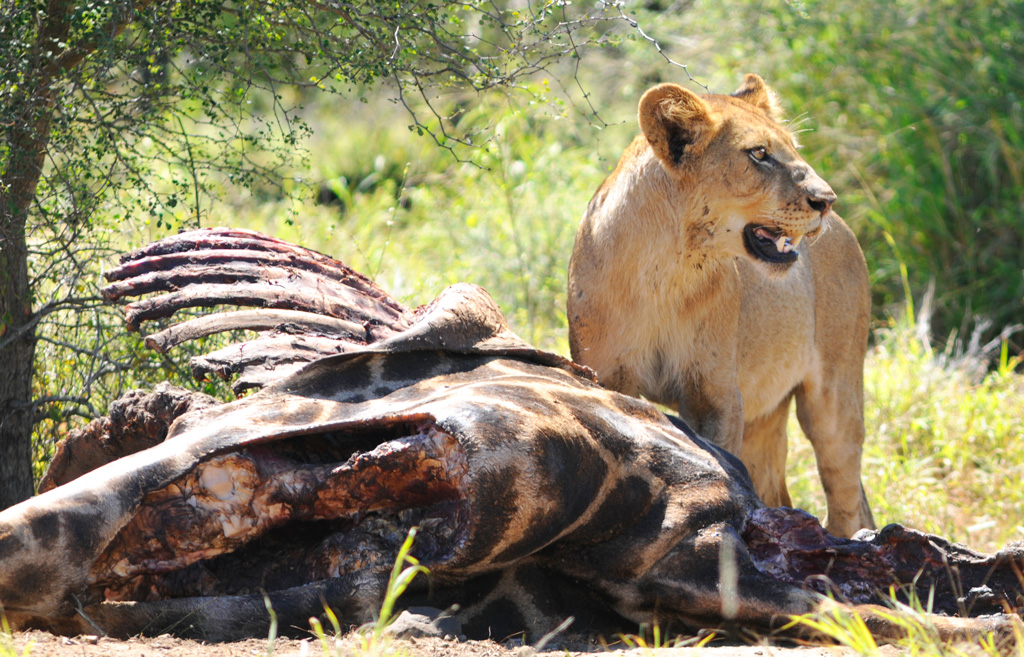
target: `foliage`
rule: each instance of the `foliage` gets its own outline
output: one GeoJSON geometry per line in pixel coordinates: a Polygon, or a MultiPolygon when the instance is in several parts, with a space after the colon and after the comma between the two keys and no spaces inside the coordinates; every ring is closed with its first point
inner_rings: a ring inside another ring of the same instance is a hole
{"type": "Polygon", "coordinates": [[[387,626],[394,620],[393,616],[395,604],[417,575],[423,574],[429,576],[429,570],[410,554],[415,537],[418,528],[412,527],[398,552],[396,561],[391,572],[378,619],[374,625],[371,637],[372,642],[379,643],[387,626]]]}
{"type": "Polygon", "coordinates": [[[661,649],[676,650],[687,647],[696,650],[706,647],[718,637],[716,630],[702,630],[695,636],[678,635],[672,636],[664,636],[658,622],[652,625],[640,624],[638,634],[620,634],[618,639],[631,650],[639,650],[645,655],[656,655],[661,649]]]}
{"type": "Polygon", "coordinates": [[[269,596],[264,592],[264,601],[270,620],[270,625],[268,631],[268,641],[266,653],[268,657],[273,657],[278,630],[278,619],[276,613],[273,609],[269,596]]]}

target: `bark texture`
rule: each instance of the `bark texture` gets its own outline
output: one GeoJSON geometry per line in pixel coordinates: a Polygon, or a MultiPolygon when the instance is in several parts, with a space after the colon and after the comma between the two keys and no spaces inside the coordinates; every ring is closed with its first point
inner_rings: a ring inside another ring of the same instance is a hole
{"type": "Polygon", "coordinates": [[[52,96],[47,86],[24,101],[23,114],[30,119],[26,124],[12,126],[6,139],[9,150],[7,166],[0,181],[0,374],[0,502],[0,508],[6,508],[27,498],[33,494],[32,474],[31,434],[33,422],[32,389],[36,318],[33,314],[31,289],[29,282],[26,231],[28,210],[33,202],[44,162],[52,96]]]}

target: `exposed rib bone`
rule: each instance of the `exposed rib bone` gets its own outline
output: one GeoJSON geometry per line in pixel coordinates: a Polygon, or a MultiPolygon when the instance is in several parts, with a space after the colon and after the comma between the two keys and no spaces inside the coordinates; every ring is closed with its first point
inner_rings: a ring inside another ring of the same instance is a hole
{"type": "Polygon", "coordinates": [[[266,309],[225,312],[204,316],[178,324],[145,338],[146,346],[162,353],[184,342],[231,330],[245,329],[259,331],[273,330],[325,337],[335,336],[353,342],[366,342],[366,330],[362,325],[351,321],[299,311],[278,309],[266,309]]]}
{"type": "Polygon", "coordinates": [[[347,352],[353,348],[353,344],[344,340],[310,336],[276,335],[232,345],[205,355],[194,357],[190,362],[192,373],[198,379],[203,379],[209,374],[214,374],[226,380],[233,374],[246,374],[250,369],[273,370],[280,366],[296,363],[307,363],[325,356],[347,352]]]}
{"type": "Polygon", "coordinates": [[[384,302],[399,311],[405,311],[404,307],[368,278],[329,256],[251,230],[222,228],[213,228],[187,232],[168,237],[121,257],[121,265],[107,274],[107,280],[116,281],[154,270],[177,266],[183,261],[194,262],[208,255],[213,258],[224,257],[219,251],[234,251],[237,255],[231,259],[243,261],[252,255],[238,252],[251,251],[285,255],[294,268],[307,268],[313,271],[327,272],[337,280],[343,280],[347,285],[384,302]]]}
{"type": "Polygon", "coordinates": [[[366,323],[375,340],[390,336],[408,324],[404,317],[387,308],[344,288],[333,290],[324,290],[304,282],[284,288],[279,282],[265,283],[217,284],[213,283],[190,285],[179,291],[132,303],[127,306],[126,317],[130,330],[138,330],[140,324],[145,321],[169,317],[179,310],[192,307],[207,307],[224,304],[298,310],[354,321],[366,323]]]}
{"type": "MultiPolygon", "coordinates": [[[[339,261],[318,252],[251,230],[219,227],[185,232],[165,238],[122,256],[120,260],[121,268],[131,267],[130,263],[152,257],[169,256],[186,253],[193,257],[198,253],[204,251],[229,250],[250,250],[284,254],[301,259],[322,263],[331,269],[344,271],[370,285],[380,293],[387,295],[383,290],[363,275],[349,268],[339,261]]],[[[120,280],[116,274],[110,280],[120,280]]]]}
{"type": "MultiPolygon", "coordinates": [[[[402,307],[381,290],[370,288],[372,283],[340,262],[309,252],[319,258],[309,257],[304,254],[282,254],[251,249],[240,250],[220,249],[198,249],[200,250],[157,256],[150,256],[127,262],[104,275],[112,284],[104,288],[103,293],[108,300],[116,300],[124,296],[135,296],[148,292],[174,289],[184,283],[176,282],[173,277],[196,267],[208,270],[221,267],[226,273],[236,268],[241,272],[249,272],[255,264],[261,267],[279,267],[290,270],[301,270],[345,284],[382,301],[396,310],[405,311],[402,307]]],[[[185,283],[195,282],[186,277],[185,283]]]]}
{"type": "Polygon", "coordinates": [[[251,231],[231,229],[206,229],[172,236],[125,256],[121,265],[106,275],[111,284],[102,293],[110,300],[160,291],[172,291],[171,298],[160,302],[138,302],[129,309],[129,325],[135,329],[141,321],[168,316],[179,308],[230,303],[268,307],[289,307],[293,303],[312,312],[401,329],[408,325],[408,310],[370,280],[330,257],[251,231]],[[256,287],[249,293],[225,294],[215,286],[227,284],[258,285],[261,281],[296,291],[291,296],[278,294],[266,300],[266,287],[256,287]],[[358,312],[338,310],[355,302],[358,312]],[[314,302],[316,297],[325,297],[335,303],[314,302]]]}
{"type": "Polygon", "coordinates": [[[247,229],[217,227],[185,232],[154,242],[122,256],[120,262],[125,263],[145,257],[171,254],[207,248],[250,249],[284,252],[296,251],[306,251],[306,249],[279,239],[247,229]]]}
{"type": "Polygon", "coordinates": [[[259,387],[279,376],[275,369],[290,372],[303,364],[327,355],[344,352],[347,345],[364,345],[385,340],[410,326],[413,313],[364,276],[328,256],[245,229],[207,229],[174,235],[122,257],[122,264],[106,275],[111,284],[101,291],[109,301],[152,293],[164,293],[126,305],[126,318],[129,330],[138,330],[142,322],[169,317],[181,309],[222,305],[254,306],[263,309],[213,314],[181,323],[147,337],[146,345],[163,353],[182,342],[231,330],[244,329],[292,334],[306,339],[280,337],[243,343],[193,360],[193,372],[200,378],[211,372],[223,377],[240,372],[242,376],[235,390],[259,387]]]}

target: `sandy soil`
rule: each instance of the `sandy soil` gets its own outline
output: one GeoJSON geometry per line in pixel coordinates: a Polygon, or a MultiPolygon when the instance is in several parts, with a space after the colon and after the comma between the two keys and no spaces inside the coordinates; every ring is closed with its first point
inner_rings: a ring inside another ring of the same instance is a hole
{"type": "MultiPolygon", "coordinates": [[[[827,646],[809,647],[783,647],[764,645],[714,645],[702,648],[631,649],[622,645],[606,647],[577,641],[547,648],[539,654],[529,646],[502,645],[492,641],[460,641],[435,638],[400,639],[393,642],[394,654],[405,657],[561,657],[601,653],[626,657],[689,657],[698,654],[708,657],[851,657],[856,654],[848,649],[827,646]]],[[[263,657],[268,655],[268,642],[264,639],[230,643],[210,644],[164,636],[153,638],[137,638],[124,641],[95,636],[63,637],[36,631],[16,633],[10,640],[0,634],[0,657],[263,657]],[[4,648],[13,648],[13,656],[4,648]]],[[[274,646],[273,657],[320,657],[325,654],[318,640],[277,639],[274,646]]],[[[359,641],[350,635],[341,639],[331,648],[333,657],[358,654],[359,641]]],[[[883,654],[895,657],[897,651],[887,647],[882,650],[883,654]]]]}

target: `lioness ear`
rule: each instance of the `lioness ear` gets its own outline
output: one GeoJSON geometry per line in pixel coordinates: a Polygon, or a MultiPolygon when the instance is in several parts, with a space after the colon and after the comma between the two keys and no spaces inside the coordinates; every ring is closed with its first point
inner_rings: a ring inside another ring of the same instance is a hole
{"type": "Polygon", "coordinates": [[[777,95],[764,81],[760,76],[749,72],[745,77],[744,84],[732,95],[763,110],[776,121],[782,120],[782,112],[777,100],[777,95]]]}
{"type": "Polygon", "coordinates": [[[676,84],[666,83],[655,86],[647,91],[640,100],[638,115],[641,128],[656,155],[668,166],[677,167],[685,156],[702,151],[709,141],[716,123],[706,102],[694,93],[676,84]]]}

